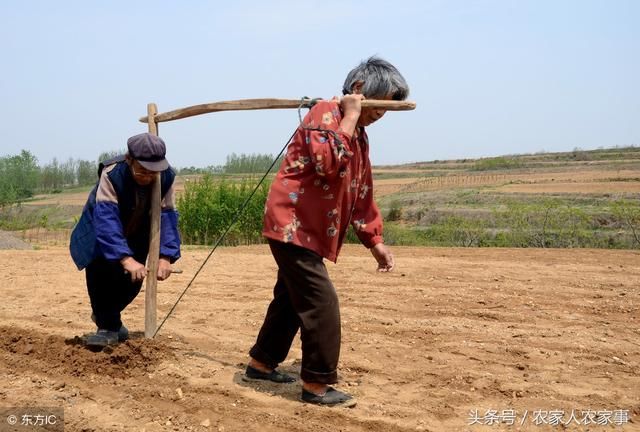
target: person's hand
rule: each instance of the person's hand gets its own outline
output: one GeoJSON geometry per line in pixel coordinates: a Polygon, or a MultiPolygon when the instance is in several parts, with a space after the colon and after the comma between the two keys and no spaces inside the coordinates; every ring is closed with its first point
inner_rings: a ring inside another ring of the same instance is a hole
{"type": "Polygon", "coordinates": [[[147,275],[147,270],[145,266],[134,259],[134,258],[130,256],[124,258],[120,261],[126,273],[129,273],[131,277],[131,281],[134,282],[142,281],[147,275]]]}
{"type": "Polygon", "coordinates": [[[370,250],[372,254],[376,260],[378,264],[378,272],[387,272],[392,271],[395,265],[393,256],[386,246],[382,243],[378,243],[373,247],[370,250]]]}
{"type": "Polygon", "coordinates": [[[359,120],[361,112],[361,102],[364,98],[364,96],[360,94],[350,94],[342,97],[340,102],[343,114],[340,124],[340,129],[349,136],[353,136],[359,120]]]}
{"type": "Polygon", "coordinates": [[[169,260],[161,257],[158,263],[157,280],[162,281],[167,279],[171,274],[172,273],[171,264],[169,260]]]}
{"type": "Polygon", "coordinates": [[[343,111],[344,117],[347,118],[353,119],[357,121],[361,113],[361,101],[366,98],[360,94],[349,94],[343,96],[340,103],[343,111]]]}

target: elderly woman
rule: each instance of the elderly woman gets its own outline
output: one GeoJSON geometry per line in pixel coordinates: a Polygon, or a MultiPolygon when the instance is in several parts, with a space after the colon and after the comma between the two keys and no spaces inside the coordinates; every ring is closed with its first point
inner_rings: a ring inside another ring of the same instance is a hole
{"type": "Polygon", "coordinates": [[[277,367],[286,357],[297,331],[301,331],[302,353],[301,378],[303,382],[302,400],[312,404],[351,406],[356,405],[354,397],[329,386],[336,383],[341,340],[340,314],[337,294],[322,259],[336,261],[350,223],[359,239],[377,261],[379,271],[391,271],[394,266],[393,256],[383,243],[381,214],[373,198],[371,165],[366,127],[383,117],[385,110],[362,108],[361,101],[366,98],[384,100],[405,100],[410,88],[394,65],[372,56],[350,72],[343,86],[343,98],[318,102],[306,116],[290,143],[285,157],[270,190],[266,203],[263,231],[279,269],[272,300],[256,342],[249,352],[251,357],[244,380],[268,380],[281,383],[294,382],[295,377],[276,371],[277,367]]]}

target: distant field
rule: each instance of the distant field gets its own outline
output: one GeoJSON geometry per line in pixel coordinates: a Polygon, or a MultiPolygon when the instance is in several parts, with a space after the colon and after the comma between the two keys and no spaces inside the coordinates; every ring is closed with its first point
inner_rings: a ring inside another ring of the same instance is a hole
{"type": "MultiPolygon", "coordinates": [[[[386,237],[391,243],[411,245],[466,246],[537,246],[638,248],[640,244],[636,239],[640,236],[640,148],[617,149],[514,156],[471,160],[421,162],[403,165],[374,167],[374,193],[386,219],[386,237]]],[[[21,230],[25,239],[36,242],[41,235],[45,244],[55,243],[58,237],[65,241],[65,235],[54,231],[69,230],[81,212],[90,188],[38,196],[17,208],[5,209],[0,217],[1,229],[21,230]]],[[[180,196],[190,183],[198,181],[199,175],[177,176],[176,189],[180,196]]],[[[258,174],[213,177],[234,182],[246,177],[259,178],[258,174]]]]}
{"type": "Polygon", "coordinates": [[[640,149],[632,148],[625,150],[582,152],[473,160],[435,162],[375,168],[374,192],[387,221],[385,233],[388,241],[399,244],[452,246],[591,247],[638,248],[640,228],[640,149]]]}
{"type": "Polygon", "coordinates": [[[640,193],[640,170],[616,170],[602,170],[566,171],[518,173],[505,172],[497,173],[461,173],[424,177],[408,177],[386,178],[375,181],[375,192],[378,197],[400,193],[407,193],[447,189],[458,189],[470,187],[485,187],[492,191],[515,192],[548,193],[640,193]]]}
{"type": "Polygon", "coordinates": [[[569,182],[547,183],[517,184],[512,184],[500,186],[493,189],[494,191],[512,193],[563,194],[636,194],[640,193],[640,181],[628,182],[621,182],[617,181],[609,182],[595,182],[587,182],[573,183],[569,182]]]}

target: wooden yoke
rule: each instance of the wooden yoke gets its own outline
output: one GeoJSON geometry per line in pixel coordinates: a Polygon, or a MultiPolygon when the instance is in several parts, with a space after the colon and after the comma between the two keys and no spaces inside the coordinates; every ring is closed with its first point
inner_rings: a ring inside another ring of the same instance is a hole
{"type": "MultiPolygon", "coordinates": [[[[251,99],[217,102],[192,106],[171,111],[155,115],[154,119],[156,123],[170,121],[213,112],[244,110],[279,109],[292,108],[308,108],[312,106],[315,100],[305,98],[303,99],[251,99]]],[[[382,108],[389,111],[399,111],[412,110],[416,108],[415,102],[405,101],[369,100],[362,100],[362,108],[382,108]]],[[[149,116],[144,116],[139,119],[140,122],[147,123],[149,116]]]]}
{"type": "MultiPolygon", "coordinates": [[[[161,188],[160,173],[158,173],[152,185],[150,215],[150,239],[147,263],[148,274],[147,275],[145,293],[145,338],[152,338],[155,334],[157,327],[157,276],[160,247],[160,220],[161,188]]],[[[152,120],[148,122],[148,130],[150,134],[158,136],[158,128],[155,119],[157,112],[157,108],[155,104],[151,103],[147,105],[148,118],[152,120]]]]}
{"type": "MultiPolygon", "coordinates": [[[[150,103],[147,107],[147,115],[138,119],[144,123],[148,123],[149,134],[158,135],[157,123],[175,120],[208,113],[224,111],[299,108],[310,108],[315,104],[316,100],[304,98],[302,99],[250,99],[218,102],[198,105],[178,109],[164,113],[158,114],[156,104],[150,103]]],[[[161,196],[160,175],[158,175],[152,187],[151,208],[151,222],[149,252],[147,264],[148,271],[145,294],[145,337],[152,338],[157,330],[157,275],[160,245],[160,214],[161,196]]],[[[365,100],[362,101],[362,108],[380,108],[390,111],[401,111],[412,110],[416,108],[416,102],[407,101],[365,100]]]]}

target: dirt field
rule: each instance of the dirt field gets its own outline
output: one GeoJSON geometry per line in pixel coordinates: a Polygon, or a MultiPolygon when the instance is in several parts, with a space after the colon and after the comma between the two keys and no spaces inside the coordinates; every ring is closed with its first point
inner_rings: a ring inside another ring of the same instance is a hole
{"type": "MultiPolygon", "coordinates": [[[[92,330],[83,274],[75,270],[64,247],[27,251],[0,251],[0,267],[3,295],[0,331],[0,406],[41,405],[65,408],[66,431],[420,431],[612,430],[615,417],[620,424],[615,430],[640,431],[640,253],[636,251],[580,250],[394,248],[398,269],[390,274],[376,274],[372,258],[364,248],[347,245],[337,266],[328,265],[341,299],[343,338],[339,387],[357,395],[358,405],[352,409],[334,409],[309,406],[297,401],[301,385],[249,385],[239,380],[269,300],[276,268],[265,246],[219,249],[200,275],[155,340],[144,340],[139,333],[143,328],[144,292],[124,314],[125,322],[137,337],[107,353],[92,353],[79,346],[74,338],[92,330]],[[539,427],[534,422],[534,412],[562,411],[561,422],[577,417],[569,426],[553,425],[551,413],[539,427]],[[598,420],[610,426],[586,425],[582,411],[601,412],[598,420]],[[489,424],[491,410],[504,415],[498,424],[489,424]],[[507,425],[507,410],[515,410],[515,426],[507,425]],[[481,418],[472,426],[474,412],[481,418]]],[[[187,248],[177,266],[185,272],[159,284],[159,315],[162,319],[209,251],[187,248]]],[[[296,374],[299,369],[300,351],[297,341],[282,369],[296,374]]]]}
{"type": "Polygon", "coordinates": [[[557,194],[559,193],[568,194],[636,194],[640,193],[640,182],[586,182],[582,183],[578,182],[559,182],[557,183],[525,184],[513,184],[489,189],[485,191],[493,192],[522,193],[545,194],[557,194]]]}
{"type": "Polygon", "coordinates": [[[633,169],[620,169],[596,170],[592,169],[570,170],[565,166],[563,170],[540,172],[487,172],[475,174],[464,173],[431,177],[407,177],[376,180],[374,184],[374,194],[379,197],[397,193],[410,193],[441,190],[480,187],[486,192],[547,194],[554,193],[581,194],[635,194],[640,193],[640,171],[633,169]]]}

